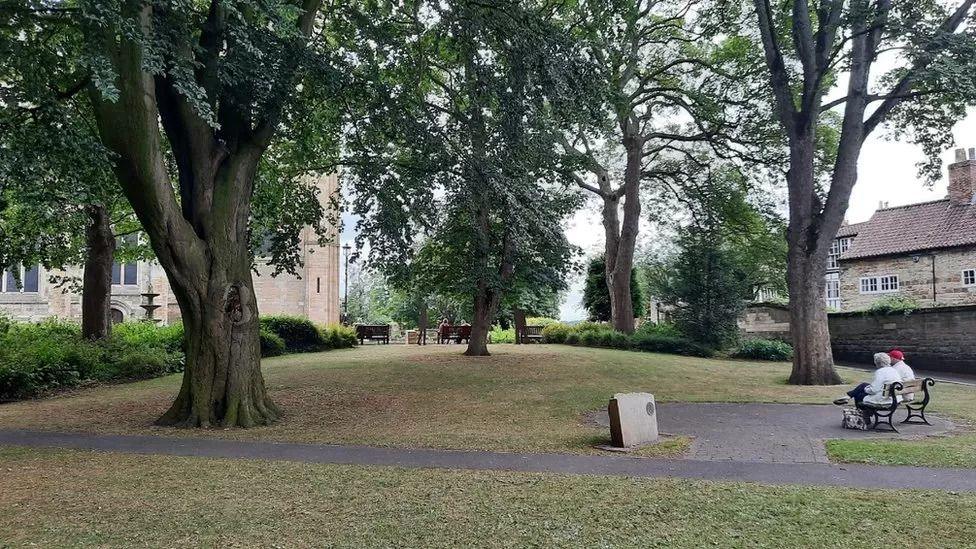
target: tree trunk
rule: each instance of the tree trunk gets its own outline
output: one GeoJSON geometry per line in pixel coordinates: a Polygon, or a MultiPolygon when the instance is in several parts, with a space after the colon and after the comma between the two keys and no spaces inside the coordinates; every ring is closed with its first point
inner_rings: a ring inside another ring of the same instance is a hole
{"type": "Polygon", "coordinates": [[[606,275],[611,307],[611,320],[613,329],[627,334],[635,332],[635,323],[631,289],[631,278],[641,210],[639,193],[643,155],[643,142],[640,137],[628,134],[630,126],[624,125],[625,136],[624,143],[627,155],[623,187],[624,202],[622,223],[618,223],[618,212],[619,202],[614,195],[613,200],[604,199],[603,215],[606,238],[605,254],[606,258],[606,275]]]}
{"type": "Polygon", "coordinates": [[[794,350],[793,367],[788,383],[800,385],[829,385],[841,383],[841,379],[834,369],[828,326],[825,298],[824,267],[808,257],[797,257],[791,252],[788,271],[788,283],[790,299],[790,325],[794,350]]]}
{"type": "Polygon", "coordinates": [[[468,356],[490,356],[487,346],[487,341],[498,300],[493,297],[493,293],[486,288],[482,283],[474,298],[474,316],[472,320],[472,328],[468,346],[464,354],[468,356]]]}
{"type": "Polygon", "coordinates": [[[794,140],[791,145],[790,171],[787,176],[790,193],[790,221],[787,235],[788,245],[788,258],[787,279],[790,301],[790,325],[794,350],[793,367],[788,383],[803,385],[824,385],[839,384],[841,379],[834,369],[825,300],[825,281],[827,251],[839,224],[825,226],[819,214],[822,208],[814,180],[815,132],[809,129],[794,140]],[[822,231],[832,231],[829,238],[822,235],[822,231]]]}
{"type": "Polygon", "coordinates": [[[86,230],[86,256],[84,268],[82,294],[82,334],[85,339],[95,340],[107,338],[111,332],[111,295],[112,269],[116,244],[108,212],[103,204],[87,205],[86,212],[90,220],[86,230]]]}
{"type": "Polygon", "coordinates": [[[191,427],[247,427],[270,424],[280,416],[279,411],[267,395],[260,367],[259,319],[249,266],[249,257],[236,253],[226,259],[237,268],[228,268],[218,260],[208,272],[200,273],[200,287],[184,287],[170,277],[174,292],[180,305],[186,338],[186,368],[180,392],[170,409],[158,420],[158,424],[191,427]]]}
{"type": "Polygon", "coordinates": [[[427,329],[429,321],[428,308],[426,301],[422,300],[420,302],[420,308],[418,318],[418,334],[417,345],[426,345],[427,333],[427,329]]]}
{"type": "Polygon", "coordinates": [[[515,336],[515,344],[522,344],[526,331],[526,318],[524,310],[517,308],[513,310],[513,320],[515,336]]]}
{"type": "Polygon", "coordinates": [[[632,268],[632,254],[629,261],[618,259],[618,264],[616,269],[608,275],[612,320],[613,329],[625,333],[633,333],[635,329],[634,315],[632,299],[630,272],[632,268]]]}

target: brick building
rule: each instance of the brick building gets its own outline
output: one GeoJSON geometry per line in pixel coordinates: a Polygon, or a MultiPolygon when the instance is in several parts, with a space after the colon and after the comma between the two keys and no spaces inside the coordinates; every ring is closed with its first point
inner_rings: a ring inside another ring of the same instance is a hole
{"type": "Polygon", "coordinates": [[[922,306],[976,304],[976,150],[956,149],[954,163],[948,167],[949,177],[948,196],[943,200],[878,209],[868,222],[842,226],[831,248],[825,284],[827,305],[834,310],[848,311],[865,309],[884,296],[901,296],[915,298],[922,306]]]}
{"type": "MultiPolygon", "coordinates": [[[[284,273],[272,278],[273,269],[264,258],[257,258],[253,281],[260,314],[286,314],[306,317],[318,323],[338,323],[340,311],[339,290],[339,250],[337,234],[328,245],[320,245],[313,227],[306,227],[302,232],[299,244],[304,265],[299,271],[298,277],[284,273]]],[[[56,272],[49,272],[41,267],[21,270],[21,283],[19,287],[12,273],[4,270],[0,285],[0,312],[15,320],[35,321],[50,317],[81,319],[81,296],[79,291],[51,281],[51,276],[81,279],[84,270],[79,266],[56,272]]],[[[145,302],[144,293],[159,293],[153,302],[161,306],[154,316],[166,324],[180,319],[179,307],[170,291],[164,271],[156,261],[113,265],[112,312],[114,322],[144,318],[144,310],[139,306],[145,302]]],[[[325,208],[331,208],[329,199],[338,192],[338,177],[334,174],[318,178],[319,198],[325,208]]]]}

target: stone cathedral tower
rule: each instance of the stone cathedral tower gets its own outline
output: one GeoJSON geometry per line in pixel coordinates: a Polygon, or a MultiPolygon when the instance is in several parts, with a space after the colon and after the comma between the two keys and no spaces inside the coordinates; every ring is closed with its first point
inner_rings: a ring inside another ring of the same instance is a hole
{"type": "Polygon", "coordinates": [[[300,278],[284,273],[272,278],[273,268],[260,258],[256,260],[258,273],[253,277],[259,310],[262,315],[285,314],[306,317],[314,322],[323,324],[338,323],[340,319],[339,282],[339,249],[338,228],[333,223],[338,220],[335,209],[339,196],[339,180],[336,174],[317,176],[316,184],[319,190],[318,199],[327,213],[323,222],[326,226],[327,243],[320,245],[318,232],[312,227],[303,228],[300,243],[303,268],[299,270],[300,278]]]}

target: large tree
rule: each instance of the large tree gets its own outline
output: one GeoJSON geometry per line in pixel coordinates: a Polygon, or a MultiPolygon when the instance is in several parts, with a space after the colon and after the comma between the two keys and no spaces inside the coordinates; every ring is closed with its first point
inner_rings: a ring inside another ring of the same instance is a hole
{"type": "MultiPolygon", "coordinates": [[[[50,37],[72,35],[78,47],[66,50],[63,65],[43,67],[52,74],[75,74],[74,98],[90,104],[99,141],[110,152],[113,171],[168,279],[186,327],[186,369],[179,396],[158,422],[169,426],[249,426],[273,422],[280,413],[267,395],[260,369],[257,310],[251,275],[256,236],[281,244],[295,239],[266,224],[254,226],[262,214],[252,209],[253,196],[268,172],[283,174],[282,166],[297,167],[333,142],[330,133],[330,97],[338,94],[339,71],[331,70],[335,50],[347,34],[330,30],[335,10],[347,8],[346,4],[322,10],[322,0],[274,0],[257,4],[233,0],[192,1],[188,0],[105,0],[51,7],[44,3],[12,8],[9,23],[36,29],[50,37]],[[300,138],[296,133],[310,128],[319,131],[300,138]],[[279,148],[267,155],[277,135],[279,148]]],[[[299,167],[292,177],[271,178],[295,192],[266,193],[277,209],[288,213],[282,226],[291,227],[320,219],[323,210],[307,198],[299,167]]],[[[297,256],[286,252],[275,255],[291,265],[297,256]]],[[[8,83],[16,90],[21,82],[8,83]]]]}
{"type": "Polygon", "coordinates": [[[705,2],[662,0],[585,0],[578,3],[573,31],[598,66],[581,99],[596,113],[568,131],[562,145],[576,160],[578,186],[599,199],[605,238],[605,265],[614,329],[633,333],[635,316],[630,281],[642,213],[641,198],[642,183],[671,177],[670,173],[657,169],[658,160],[684,155],[683,146],[692,143],[710,142],[721,156],[746,152],[748,141],[742,138],[756,109],[748,108],[754,99],[747,85],[755,81],[752,68],[743,63],[740,40],[722,40],[723,29],[713,23],[705,2]]]}
{"type": "Polygon", "coordinates": [[[788,142],[789,166],[786,176],[789,199],[788,256],[788,279],[794,358],[790,384],[833,384],[841,381],[834,369],[828,331],[823,281],[829,247],[844,219],[857,177],[857,163],[864,141],[887,121],[922,146],[931,159],[922,167],[930,176],[939,173],[938,154],[951,143],[951,125],[964,115],[965,105],[976,99],[976,42],[970,21],[973,10],[973,0],[951,3],[934,0],[895,2],[891,0],[794,0],[774,4],[767,0],[753,0],[754,17],[745,27],[758,31],[780,124],[788,142]],[[834,154],[818,155],[818,140],[827,119],[841,112],[834,154]],[[878,66],[890,68],[881,74],[874,74],[878,66]]]}
{"type": "Polygon", "coordinates": [[[559,101],[568,101],[571,93],[564,65],[574,52],[561,31],[547,21],[548,10],[536,3],[510,0],[488,4],[467,0],[440,2],[419,0],[377,9],[372,41],[364,41],[362,72],[381,89],[372,96],[389,98],[364,107],[351,122],[355,157],[349,160],[355,175],[354,211],[361,216],[360,233],[369,243],[372,262],[390,265],[411,263],[421,277],[446,296],[467,296],[472,309],[472,332],[466,355],[488,355],[487,336],[500,303],[519,285],[560,286],[572,255],[561,226],[562,219],[576,204],[560,179],[552,118],[559,101]],[[427,241],[416,258],[414,242],[422,233],[427,241]]]}

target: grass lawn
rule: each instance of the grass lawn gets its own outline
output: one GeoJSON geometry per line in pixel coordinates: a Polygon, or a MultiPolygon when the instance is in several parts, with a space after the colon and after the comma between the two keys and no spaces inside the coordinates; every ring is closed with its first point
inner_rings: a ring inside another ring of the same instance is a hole
{"type": "Polygon", "coordinates": [[[3,488],[0,492],[0,546],[54,547],[103,546],[122,547],[690,547],[869,547],[888,539],[897,545],[933,548],[970,546],[976,537],[976,495],[953,495],[941,492],[894,492],[788,487],[694,481],[590,477],[542,474],[417,470],[153,456],[114,455],[85,452],[0,448],[3,488]],[[893,538],[890,529],[892,520],[899,522],[899,533],[893,538]]]}
{"type": "MultiPolygon", "coordinates": [[[[264,369],[270,393],[286,414],[277,425],[247,430],[214,430],[205,432],[154,427],[152,421],[165,410],[179,389],[180,375],[136,383],[85,389],[53,398],[0,405],[0,428],[16,428],[285,441],[521,451],[594,452],[592,444],[605,440],[606,431],[582,424],[581,414],[604,406],[613,392],[645,390],[664,401],[826,403],[840,392],[840,387],[800,387],[787,385],[788,364],[705,359],[557,345],[494,345],[491,357],[472,358],[461,356],[462,347],[388,345],[266,359],[264,369]]],[[[976,434],[920,441],[831,443],[830,450],[835,459],[864,461],[866,456],[877,462],[962,466],[976,466],[976,434]]],[[[962,419],[976,419],[976,391],[968,387],[939,384],[932,410],[962,419]]],[[[679,437],[644,450],[644,455],[678,455],[687,447],[688,440],[679,437]]],[[[868,373],[843,368],[842,375],[852,383],[868,373]]]]}

